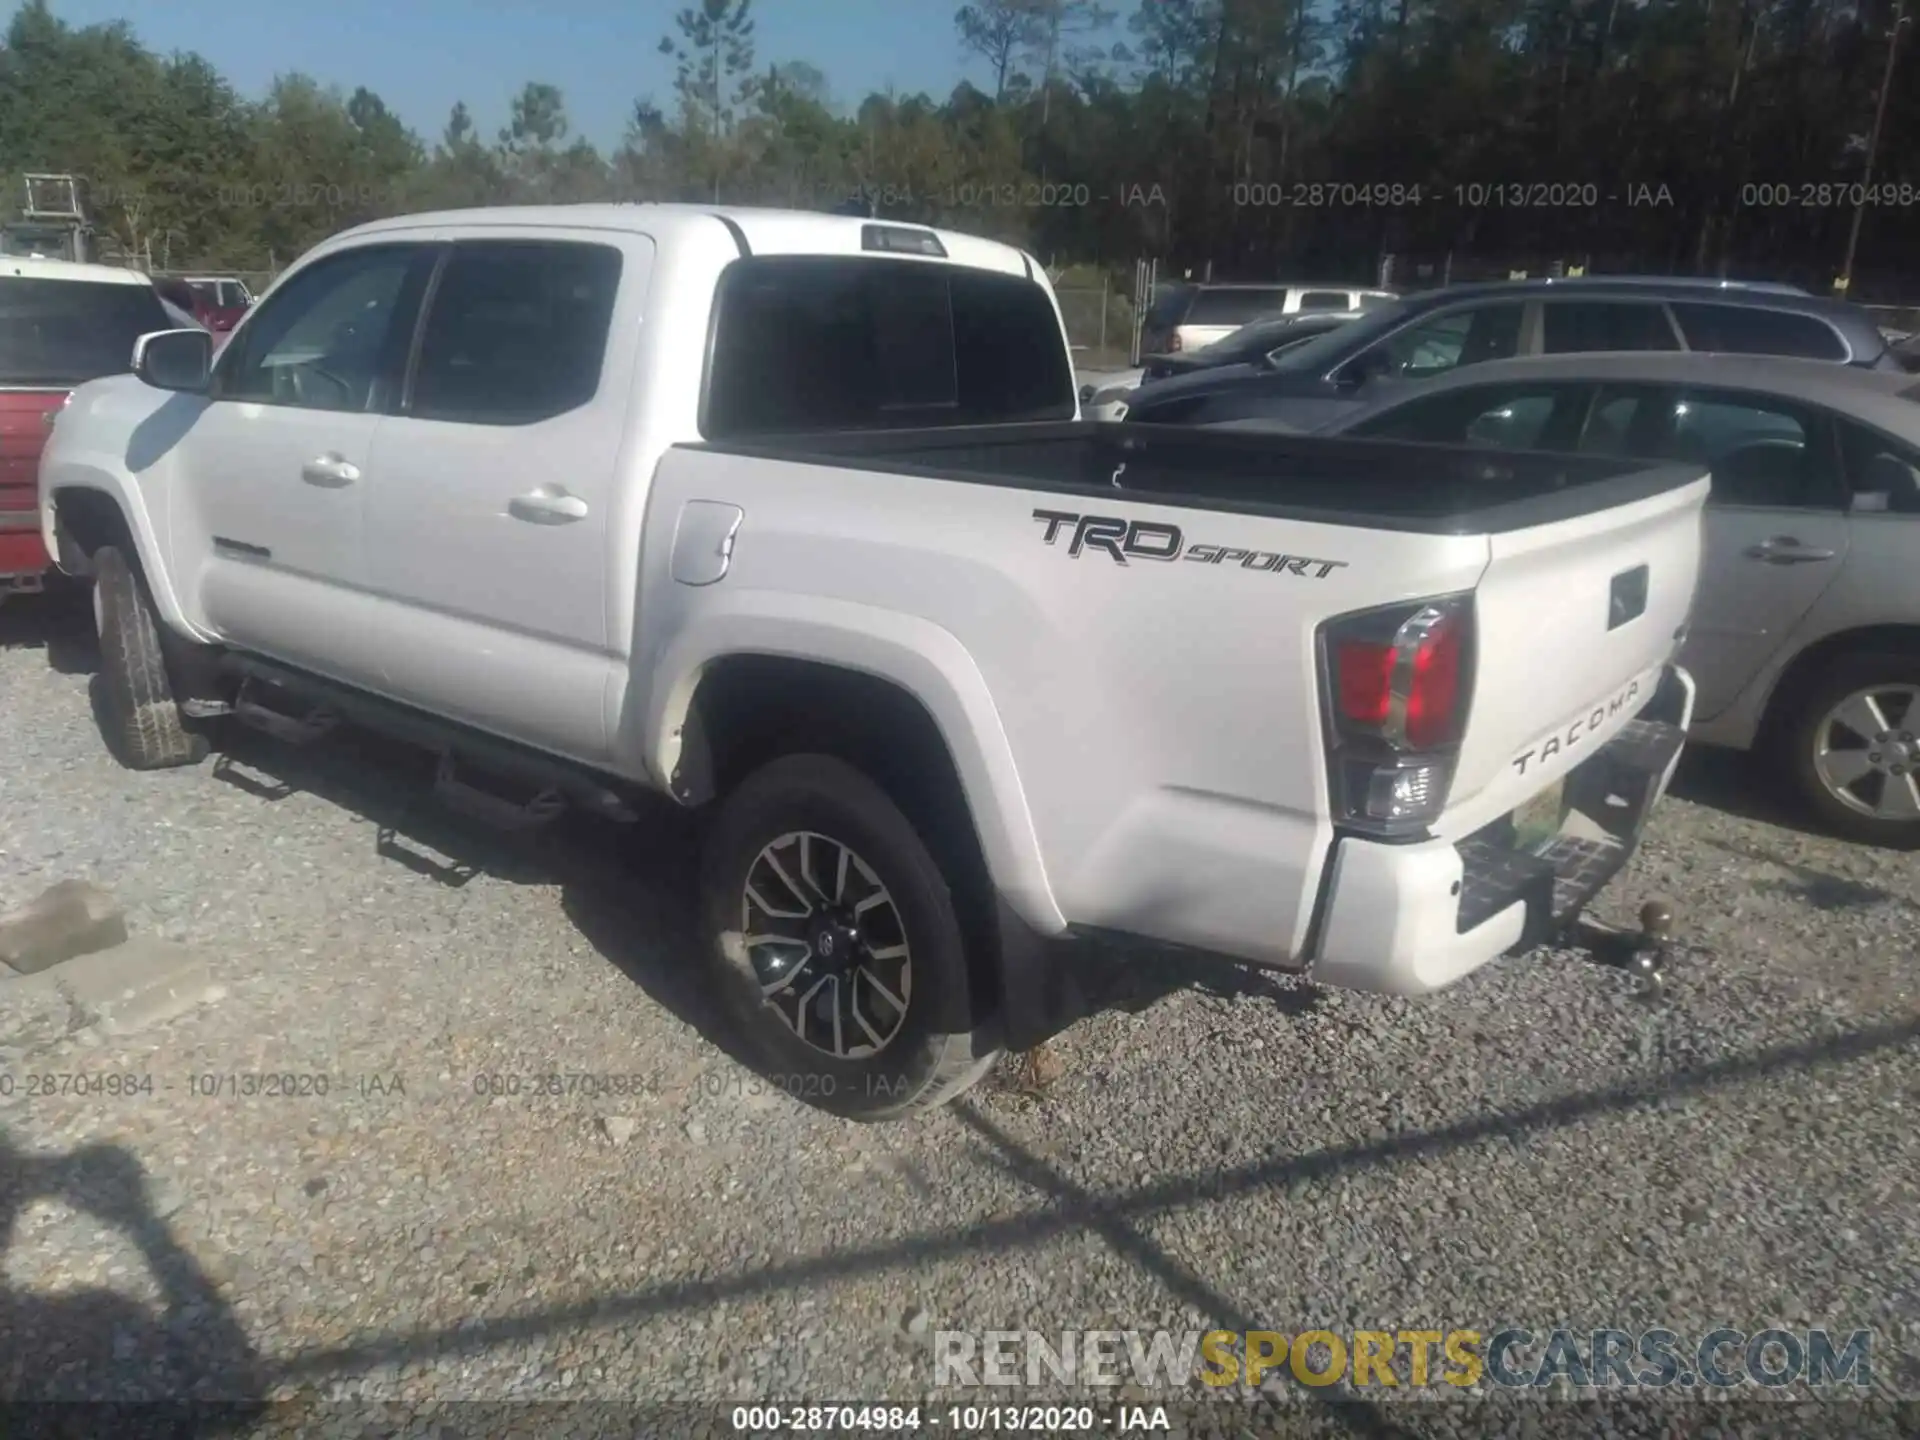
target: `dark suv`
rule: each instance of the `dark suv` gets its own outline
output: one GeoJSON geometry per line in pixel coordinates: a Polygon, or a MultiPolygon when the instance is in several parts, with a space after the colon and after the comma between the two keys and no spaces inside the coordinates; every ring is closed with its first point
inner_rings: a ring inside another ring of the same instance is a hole
{"type": "Polygon", "coordinates": [[[1434,376],[1466,364],[1531,355],[1608,351],[1683,351],[1790,356],[1876,369],[1901,369],[1870,313],[1857,306],[1780,287],[1674,279],[1590,279],[1515,281],[1452,287],[1387,301],[1330,333],[1272,357],[1259,366],[1211,370],[1144,385],[1128,398],[1128,422],[1203,423],[1242,419],[1270,419],[1303,429],[1325,425],[1356,405],[1381,399],[1386,385],[1434,376]]]}

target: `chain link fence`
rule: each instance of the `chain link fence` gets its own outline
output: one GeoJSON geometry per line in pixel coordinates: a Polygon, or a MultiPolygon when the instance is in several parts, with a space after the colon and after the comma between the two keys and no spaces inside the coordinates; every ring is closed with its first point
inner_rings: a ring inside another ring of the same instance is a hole
{"type": "Polygon", "coordinates": [[[1135,324],[1135,310],[1131,297],[1110,283],[1101,288],[1069,286],[1055,288],[1072,351],[1077,372],[1126,368],[1135,324]]]}

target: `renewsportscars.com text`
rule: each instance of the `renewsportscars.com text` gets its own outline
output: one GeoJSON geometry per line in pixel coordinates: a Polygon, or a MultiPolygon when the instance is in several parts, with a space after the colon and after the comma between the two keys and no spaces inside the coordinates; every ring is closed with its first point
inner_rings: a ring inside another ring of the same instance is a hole
{"type": "Polygon", "coordinates": [[[1872,1331],[1718,1328],[1692,1338],[1671,1330],[1474,1330],[1174,1332],[1162,1331],[936,1332],[933,1383],[939,1389],[1055,1385],[1102,1387],[1132,1385],[1151,1390],[1262,1384],[1284,1376],[1312,1388],[1347,1383],[1356,1388],[1540,1389],[1561,1383],[1579,1388],[1714,1390],[1794,1385],[1867,1389],[1872,1385],[1872,1331]]]}

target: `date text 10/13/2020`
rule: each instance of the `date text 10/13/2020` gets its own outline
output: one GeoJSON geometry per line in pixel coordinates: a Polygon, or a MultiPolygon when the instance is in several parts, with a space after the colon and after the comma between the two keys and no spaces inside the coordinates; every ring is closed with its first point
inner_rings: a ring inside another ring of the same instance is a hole
{"type": "Polygon", "coordinates": [[[769,1436],[795,1434],[904,1434],[924,1431],[972,1434],[1003,1432],[1048,1435],[1067,1433],[1106,1433],[1117,1434],[1167,1432],[1173,1429],[1166,1407],[1151,1405],[969,1405],[927,1406],[846,1403],[735,1406],[730,1415],[732,1429],[741,1435],[769,1436]]]}

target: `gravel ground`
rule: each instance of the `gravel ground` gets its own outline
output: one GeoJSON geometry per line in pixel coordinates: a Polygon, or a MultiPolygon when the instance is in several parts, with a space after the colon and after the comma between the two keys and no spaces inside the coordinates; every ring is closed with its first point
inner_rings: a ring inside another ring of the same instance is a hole
{"type": "MultiPolygon", "coordinates": [[[[1035,1094],[1004,1075],[925,1124],[853,1127],[764,1089],[702,1033],[712,1028],[685,989],[688,831],[667,817],[627,831],[580,820],[524,841],[478,834],[424,802],[420,761],[349,736],[301,753],[244,740],[228,763],[141,777],[110,762],[89,717],[84,645],[20,604],[0,621],[0,907],[75,875],[119,895],[133,929],[202,948],[227,998],[131,1040],[76,1039],[10,1067],[0,1122],[0,1398],[298,1397],[307,1415],[396,1429],[428,1402],[581,1399],[708,1402],[681,1415],[722,1432],[712,1401],[927,1397],[938,1330],[1622,1328],[1873,1328],[1878,1389],[1920,1395],[1920,872],[1913,859],[1799,833],[1741,799],[1745,769],[1695,760],[1602,912],[1621,920],[1652,894],[1674,900],[1686,949],[1660,1002],[1637,999],[1625,975],[1559,951],[1499,962],[1440,997],[1410,1003],[1264,982],[1217,984],[1081,1023],[1052,1047],[1062,1073],[1035,1094]],[[27,1098],[25,1072],[146,1077],[151,1093],[27,1098]],[[620,1096],[476,1093],[553,1072],[619,1078],[620,1096]],[[325,1076],[325,1094],[251,1096],[227,1076],[325,1076]]],[[[1549,1402],[1325,1404],[1289,1385],[1257,1433],[1653,1433],[1687,1414],[1744,1435],[1774,1432],[1698,1405],[1584,1410],[1549,1402]]],[[[1246,1395],[1169,1412],[1194,1431],[1255,1433],[1246,1395]]],[[[1901,1433],[1901,1421],[1851,1405],[1834,1433],[1901,1433]]],[[[1043,1389],[945,1395],[985,1403],[1095,1395],[1043,1389]]]]}

